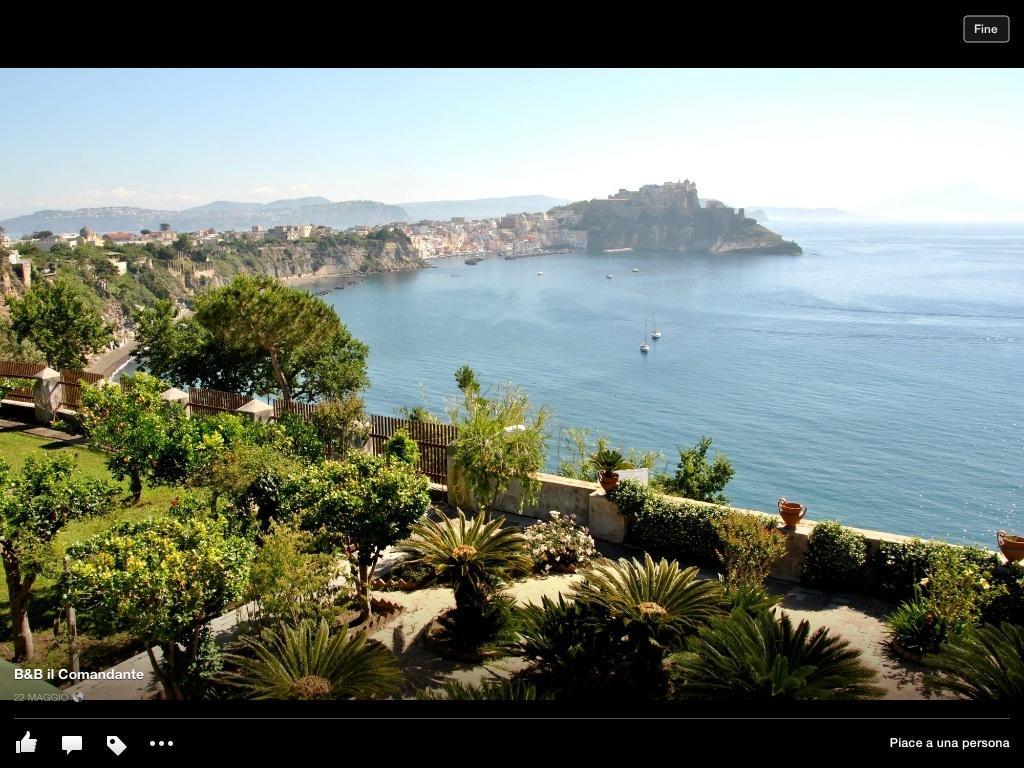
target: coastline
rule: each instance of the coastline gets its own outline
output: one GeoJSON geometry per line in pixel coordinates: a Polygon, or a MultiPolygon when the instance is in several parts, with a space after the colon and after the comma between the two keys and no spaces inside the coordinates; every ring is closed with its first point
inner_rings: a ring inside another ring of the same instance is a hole
{"type": "Polygon", "coordinates": [[[110,379],[116,372],[127,364],[134,353],[138,343],[132,339],[116,349],[105,352],[90,363],[85,370],[89,372],[101,374],[105,379],[110,379]]]}
{"type": "Polygon", "coordinates": [[[337,272],[335,273],[311,273],[276,278],[283,284],[294,287],[306,287],[328,282],[335,284],[343,283],[345,287],[362,282],[370,273],[346,272],[337,272]]]}
{"type": "Polygon", "coordinates": [[[278,277],[276,279],[284,284],[293,287],[314,287],[321,286],[333,289],[341,289],[362,283],[370,276],[395,272],[400,272],[432,268],[425,260],[422,264],[400,269],[390,269],[374,270],[367,272],[348,271],[328,272],[318,272],[278,277]]]}

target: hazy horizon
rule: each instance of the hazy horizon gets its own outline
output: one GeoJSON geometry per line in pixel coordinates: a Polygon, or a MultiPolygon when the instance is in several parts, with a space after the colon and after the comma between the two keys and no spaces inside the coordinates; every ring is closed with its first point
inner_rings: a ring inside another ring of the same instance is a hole
{"type": "Polygon", "coordinates": [[[603,197],[625,188],[686,178],[696,181],[701,197],[752,208],[831,208],[893,220],[1024,221],[1024,198],[1016,182],[1024,172],[1024,70],[21,70],[0,73],[0,96],[9,113],[0,130],[5,176],[0,182],[0,220],[49,209],[124,206],[178,211],[220,200],[261,203],[287,198],[322,196],[334,201],[371,200],[392,204],[540,195],[569,200],[603,197]]]}

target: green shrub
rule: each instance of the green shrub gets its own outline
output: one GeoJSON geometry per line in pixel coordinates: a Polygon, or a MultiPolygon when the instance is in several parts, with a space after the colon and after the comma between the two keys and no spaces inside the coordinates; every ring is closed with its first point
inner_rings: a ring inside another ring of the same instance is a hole
{"type": "Polygon", "coordinates": [[[526,540],[535,571],[546,573],[553,570],[557,572],[575,572],[577,568],[588,564],[597,554],[594,540],[587,528],[577,525],[572,518],[561,516],[557,511],[552,511],[550,520],[532,525],[524,530],[523,535],[526,540]]]}
{"type": "Polygon", "coordinates": [[[955,636],[965,633],[980,621],[982,611],[990,595],[991,586],[977,563],[965,549],[946,546],[934,550],[930,565],[930,575],[922,580],[933,609],[948,623],[950,635],[955,636]]]}
{"type": "Polygon", "coordinates": [[[717,452],[710,463],[706,457],[712,442],[711,438],[705,436],[693,447],[679,447],[679,461],[674,477],[664,479],[665,487],[672,492],[690,499],[726,504],[728,500],[722,491],[735,474],[735,469],[726,455],[717,452]]]}
{"type": "Polygon", "coordinates": [[[779,530],[773,519],[766,519],[750,514],[729,510],[714,523],[723,545],[718,555],[724,566],[725,587],[732,588],[744,585],[756,587],[763,586],[774,565],[787,553],[786,535],[779,530]]]}
{"type": "Polygon", "coordinates": [[[918,539],[903,543],[881,541],[871,564],[872,580],[881,598],[893,602],[898,602],[911,598],[916,587],[929,571],[928,564],[931,551],[935,545],[918,539]]]}
{"type": "Polygon", "coordinates": [[[994,573],[991,580],[994,592],[990,601],[984,606],[982,614],[982,622],[998,626],[1005,622],[1016,625],[1024,625],[1024,567],[1019,563],[994,573]]]}
{"type": "Polygon", "coordinates": [[[257,623],[267,626],[281,621],[296,624],[305,618],[317,620],[328,610],[340,593],[354,594],[355,586],[348,563],[333,554],[313,552],[314,538],[310,533],[273,521],[269,531],[261,537],[261,547],[252,564],[246,598],[253,603],[252,617],[257,623]]]}
{"type": "Polygon", "coordinates": [[[657,555],[706,564],[718,565],[717,554],[724,546],[715,523],[726,513],[723,508],[663,496],[633,481],[624,481],[615,488],[610,497],[629,521],[629,538],[631,543],[657,555]]]}
{"type": "Polygon", "coordinates": [[[417,442],[413,440],[406,429],[399,429],[389,438],[385,442],[383,446],[383,455],[394,457],[403,462],[414,467],[419,464],[420,454],[417,442]]]}
{"type": "Polygon", "coordinates": [[[890,639],[910,653],[920,655],[937,652],[949,635],[949,627],[945,619],[934,611],[930,601],[919,591],[912,599],[904,602],[891,614],[886,618],[890,639]]]}
{"type": "Polygon", "coordinates": [[[941,643],[969,634],[981,620],[982,614],[996,593],[988,579],[985,567],[988,557],[979,557],[979,551],[945,545],[933,545],[928,553],[928,576],[923,577],[915,587],[913,599],[906,601],[887,619],[893,639],[906,650],[920,655],[937,652],[941,643]]]}
{"type": "Polygon", "coordinates": [[[316,427],[313,423],[296,414],[285,412],[279,417],[278,422],[291,442],[293,452],[298,456],[310,462],[322,461],[326,456],[325,447],[316,427]]]}
{"type": "Polygon", "coordinates": [[[867,545],[864,537],[846,528],[836,521],[826,521],[816,525],[809,538],[809,545],[803,564],[802,582],[813,587],[843,591],[857,590],[862,587],[865,574],[866,552],[867,545]]]}
{"type": "Polygon", "coordinates": [[[942,557],[945,552],[951,552],[962,565],[970,568],[988,581],[993,577],[992,571],[998,563],[998,558],[994,553],[975,547],[959,547],[939,542],[932,542],[915,539],[909,542],[879,542],[879,547],[870,564],[870,580],[881,598],[893,602],[897,602],[909,599],[922,579],[930,576],[937,558],[942,557]]]}

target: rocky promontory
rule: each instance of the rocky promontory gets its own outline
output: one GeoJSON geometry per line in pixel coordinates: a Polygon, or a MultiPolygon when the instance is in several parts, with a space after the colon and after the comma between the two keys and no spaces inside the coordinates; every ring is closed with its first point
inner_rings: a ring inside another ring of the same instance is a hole
{"type": "Polygon", "coordinates": [[[589,251],[596,252],[612,249],[631,248],[638,251],[668,251],[724,253],[769,253],[800,254],[803,250],[794,242],[788,241],[745,215],[744,210],[731,208],[715,200],[708,200],[701,206],[695,183],[687,181],[645,186],[636,191],[621,189],[615,196],[572,204],[566,208],[579,215],[578,227],[587,231],[589,251]]]}

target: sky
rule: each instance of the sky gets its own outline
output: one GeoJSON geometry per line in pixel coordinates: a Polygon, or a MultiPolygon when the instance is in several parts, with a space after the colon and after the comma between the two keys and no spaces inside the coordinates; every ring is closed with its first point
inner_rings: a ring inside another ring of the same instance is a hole
{"type": "Polygon", "coordinates": [[[218,70],[6,70],[0,71],[0,219],[44,209],[119,205],[179,209],[218,200],[263,201],[316,194],[335,200],[369,199],[392,203],[540,194],[573,200],[608,196],[619,189],[686,178],[696,181],[701,195],[739,206],[836,207],[864,213],[920,210],[925,217],[980,207],[1003,210],[1002,218],[1024,218],[1024,70],[780,70],[706,69],[218,70]]]}

